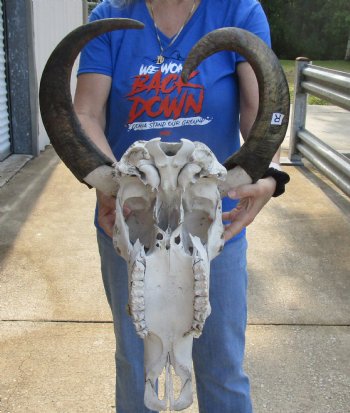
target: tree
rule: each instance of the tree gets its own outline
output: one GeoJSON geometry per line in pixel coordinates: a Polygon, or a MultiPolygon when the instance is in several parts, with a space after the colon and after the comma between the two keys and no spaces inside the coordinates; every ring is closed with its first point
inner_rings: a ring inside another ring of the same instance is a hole
{"type": "Polygon", "coordinates": [[[350,4],[349,0],[261,0],[262,5],[268,17],[271,29],[273,48],[280,58],[293,59],[299,56],[306,56],[312,59],[339,59],[343,58],[347,43],[350,24],[350,4]]]}
{"type": "Polygon", "coordinates": [[[88,9],[89,15],[93,9],[98,5],[99,2],[100,4],[100,0],[89,0],[87,1],[88,7],[88,9]]]}

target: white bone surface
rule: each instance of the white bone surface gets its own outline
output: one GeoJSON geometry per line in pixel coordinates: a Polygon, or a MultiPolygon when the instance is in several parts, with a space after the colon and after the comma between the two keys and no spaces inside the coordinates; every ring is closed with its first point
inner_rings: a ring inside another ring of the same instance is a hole
{"type": "Polygon", "coordinates": [[[111,195],[115,196],[117,192],[118,188],[118,184],[115,179],[115,174],[114,167],[109,166],[103,165],[90,172],[83,180],[89,185],[99,190],[107,195],[111,195]]]}
{"type": "Polygon", "coordinates": [[[237,166],[231,170],[228,171],[227,174],[226,180],[220,183],[219,188],[222,197],[227,195],[228,191],[231,189],[236,188],[239,186],[252,183],[252,179],[246,172],[246,171],[239,166],[237,166]]]}
{"type": "Polygon", "coordinates": [[[166,143],[157,138],[150,141],[138,141],[131,146],[115,167],[115,179],[119,187],[116,205],[116,222],[113,240],[116,251],[127,261],[129,282],[129,312],[138,335],[144,339],[145,357],[145,405],[152,410],[183,410],[192,403],[192,343],[194,337],[199,337],[210,312],[209,293],[210,261],[221,252],[224,242],[220,192],[219,184],[223,193],[238,183],[248,183],[245,172],[236,169],[229,183],[225,184],[227,171],[204,144],[183,139],[176,143],[166,143]],[[165,369],[166,373],[164,397],[161,401],[156,392],[156,381],[165,369]],[[171,368],[181,380],[181,391],[176,399],[174,395],[171,368]],[[122,211],[125,205],[130,212],[125,218],[122,211]]]}

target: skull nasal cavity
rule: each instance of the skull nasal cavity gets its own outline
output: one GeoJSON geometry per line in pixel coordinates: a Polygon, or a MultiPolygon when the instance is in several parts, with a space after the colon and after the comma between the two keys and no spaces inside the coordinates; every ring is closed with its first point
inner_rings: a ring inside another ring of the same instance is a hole
{"type": "Polygon", "coordinates": [[[181,240],[180,235],[177,235],[179,236],[175,237],[175,242],[178,246],[179,245],[181,240]]]}
{"type": "Polygon", "coordinates": [[[182,142],[175,142],[177,143],[171,142],[172,143],[166,142],[161,142],[160,145],[161,148],[165,154],[165,155],[170,156],[175,156],[179,150],[182,146],[182,142]]]}

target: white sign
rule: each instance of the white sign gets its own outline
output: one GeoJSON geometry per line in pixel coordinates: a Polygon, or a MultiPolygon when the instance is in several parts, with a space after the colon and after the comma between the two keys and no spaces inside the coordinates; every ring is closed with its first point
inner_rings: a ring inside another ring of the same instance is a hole
{"type": "Polygon", "coordinates": [[[280,113],[274,113],[272,114],[271,125],[277,125],[281,126],[282,124],[282,120],[283,122],[284,115],[280,113]]]}

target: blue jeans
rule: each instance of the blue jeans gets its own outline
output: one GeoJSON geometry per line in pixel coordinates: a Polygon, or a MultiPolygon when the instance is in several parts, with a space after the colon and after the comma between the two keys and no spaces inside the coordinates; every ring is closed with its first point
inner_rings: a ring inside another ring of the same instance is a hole
{"type": "MultiPolygon", "coordinates": [[[[247,242],[244,236],[226,245],[222,253],[211,262],[210,299],[212,311],[206,322],[203,333],[200,338],[194,339],[193,360],[196,379],[198,403],[200,413],[252,413],[249,381],[243,370],[246,320],[247,316],[246,299],[247,282],[246,261],[247,242]]],[[[137,336],[131,320],[126,311],[128,296],[128,279],[126,262],[115,252],[111,239],[98,230],[97,236],[101,260],[102,275],[107,298],[113,314],[114,328],[116,339],[116,413],[152,413],[144,405],[143,341],[137,336]]]]}

